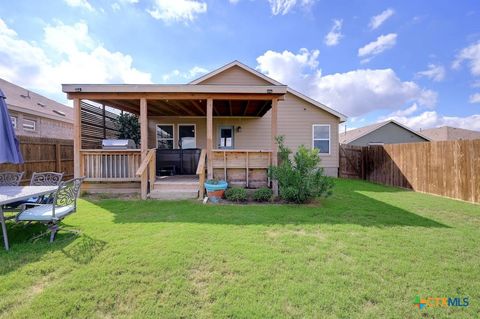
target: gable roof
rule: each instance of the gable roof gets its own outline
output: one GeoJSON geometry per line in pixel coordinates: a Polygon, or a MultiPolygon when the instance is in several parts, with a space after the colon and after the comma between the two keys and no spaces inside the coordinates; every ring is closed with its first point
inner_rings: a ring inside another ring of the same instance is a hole
{"type": "Polygon", "coordinates": [[[199,84],[204,81],[217,75],[235,66],[240,68],[272,84],[273,85],[285,85],[275,80],[252,68],[236,60],[223,66],[198,78],[188,83],[191,84],[199,84]]]}
{"type": "Polygon", "coordinates": [[[5,101],[9,110],[16,111],[65,122],[73,123],[73,108],[57,102],[48,98],[0,78],[0,87],[5,95],[5,101]]]}
{"type": "Polygon", "coordinates": [[[432,140],[440,141],[444,140],[463,140],[480,139],[480,131],[471,130],[454,127],[446,126],[428,129],[418,131],[422,134],[428,137],[432,140]]]}
{"type": "MultiPolygon", "coordinates": [[[[283,85],[283,84],[244,64],[236,60],[232,62],[225,65],[190,82],[189,84],[197,85],[233,67],[238,67],[249,73],[250,73],[264,80],[273,85],[283,85]]],[[[299,92],[287,87],[287,92],[327,112],[339,118],[341,123],[342,122],[346,121],[347,117],[343,114],[299,92]]]]}
{"type": "Polygon", "coordinates": [[[387,120],[387,121],[376,123],[370,125],[340,133],[339,136],[339,140],[341,144],[348,144],[386,125],[391,123],[395,124],[404,129],[430,142],[429,138],[398,122],[394,120],[387,120]]]}

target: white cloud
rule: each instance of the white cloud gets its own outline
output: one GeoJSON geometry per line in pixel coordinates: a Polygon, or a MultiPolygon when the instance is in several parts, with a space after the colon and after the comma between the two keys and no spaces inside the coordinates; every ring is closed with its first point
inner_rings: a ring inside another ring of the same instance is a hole
{"type": "Polygon", "coordinates": [[[95,11],[95,10],[92,6],[88,1],[89,0],[65,0],[66,4],[72,7],[77,7],[85,9],[91,11],[95,11]]]}
{"type": "Polygon", "coordinates": [[[311,73],[315,72],[318,66],[319,49],[310,51],[306,49],[301,49],[297,55],[289,51],[278,52],[269,50],[257,58],[258,70],[282,83],[287,84],[294,88],[303,89],[307,89],[308,83],[308,79],[312,77],[311,73]]]}
{"type": "Polygon", "coordinates": [[[475,76],[480,76],[480,40],[478,42],[467,47],[461,50],[461,51],[456,57],[452,65],[453,69],[459,69],[461,65],[464,61],[468,61],[470,69],[471,74],[475,76]]]}
{"type": "Polygon", "coordinates": [[[372,17],[370,21],[369,26],[371,30],[377,29],[379,27],[388,19],[394,14],[394,10],[389,8],[390,9],[388,9],[377,15],[372,17]]]}
{"type": "Polygon", "coordinates": [[[325,37],[324,41],[327,46],[334,46],[338,44],[340,40],[343,36],[341,33],[342,23],[343,25],[343,20],[336,19],[334,20],[333,21],[333,25],[330,31],[325,37]]]}
{"type": "Polygon", "coordinates": [[[480,103],[480,93],[475,93],[469,97],[469,102],[472,103],[480,103]]]}
{"type": "Polygon", "coordinates": [[[288,13],[299,4],[302,7],[307,9],[311,7],[316,1],[317,0],[268,0],[268,1],[270,5],[272,14],[275,15],[280,15],[278,14],[284,15],[288,13]]]}
{"type": "Polygon", "coordinates": [[[201,75],[208,73],[208,70],[204,68],[197,66],[195,66],[186,72],[181,72],[180,70],[176,69],[162,76],[162,81],[167,82],[174,80],[180,80],[180,81],[193,79],[201,75]]]}
{"type": "Polygon", "coordinates": [[[118,52],[112,52],[93,40],[88,33],[88,26],[83,22],[69,26],[62,23],[46,27],[43,41],[39,43],[31,43],[19,38],[16,32],[10,28],[0,19],[0,72],[3,78],[16,84],[40,91],[46,94],[53,95],[58,99],[65,100],[65,96],[61,91],[61,83],[151,83],[151,74],[140,71],[133,67],[133,60],[131,56],[118,52]]]}
{"type": "Polygon", "coordinates": [[[426,77],[436,82],[439,82],[445,79],[446,72],[445,67],[444,67],[440,65],[429,64],[427,70],[421,71],[417,73],[417,76],[424,77],[426,77]]]}
{"type": "Polygon", "coordinates": [[[476,80],[478,81],[473,82],[471,86],[474,88],[480,88],[480,80],[476,80]]]}
{"type": "Polygon", "coordinates": [[[476,114],[468,116],[462,117],[450,116],[446,116],[439,114],[435,111],[427,111],[411,117],[405,116],[397,116],[393,115],[382,118],[379,120],[381,121],[389,119],[393,119],[407,126],[417,130],[430,128],[442,126],[447,126],[458,127],[466,129],[475,130],[480,130],[480,114],[476,114]]]}
{"type": "Polygon", "coordinates": [[[113,11],[119,11],[121,8],[119,3],[116,2],[112,4],[111,7],[113,11]]]}
{"type": "Polygon", "coordinates": [[[373,56],[379,54],[388,49],[392,48],[396,43],[397,34],[393,33],[389,33],[391,34],[383,35],[379,36],[376,40],[367,44],[363,47],[358,49],[358,56],[360,57],[373,56]]]}
{"type": "Polygon", "coordinates": [[[147,11],[152,17],[158,20],[162,20],[167,23],[176,22],[182,22],[186,23],[194,21],[198,15],[207,12],[207,4],[204,2],[193,0],[155,0],[152,9],[147,11]]]}
{"type": "Polygon", "coordinates": [[[406,116],[410,115],[416,112],[419,108],[417,104],[415,103],[409,107],[405,109],[396,111],[390,114],[390,116],[398,116],[396,117],[406,116]]]}
{"type": "Polygon", "coordinates": [[[437,94],[433,91],[421,88],[416,83],[409,81],[401,81],[392,69],[360,69],[347,72],[327,75],[322,75],[318,60],[319,54],[318,50],[301,49],[297,54],[287,51],[280,52],[268,51],[257,58],[258,70],[275,79],[292,87],[349,116],[360,116],[374,110],[383,109],[397,110],[409,103],[415,103],[423,107],[433,107],[436,103],[437,94]]]}

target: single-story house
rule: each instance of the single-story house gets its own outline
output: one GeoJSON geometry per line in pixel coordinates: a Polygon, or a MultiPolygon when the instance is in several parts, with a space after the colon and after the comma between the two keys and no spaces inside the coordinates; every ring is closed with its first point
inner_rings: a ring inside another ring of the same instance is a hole
{"type": "Polygon", "coordinates": [[[67,106],[0,78],[0,88],[6,96],[6,100],[7,106],[16,135],[21,136],[42,137],[64,139],[73,139],[73,111],[72,107],[67,106]]]}
{"type": "Polygon", "coordinates": [[[340,144],[359,146],[379,145],[422,142],[428,142],[430,139],[422,134],[394,120],[388,120],[383,122],[377,123],[359,128],[346,131],[347,132],[341,132],[339,138],[340,144]]]}
{"type": "Polygon", "coordinates": [[[127,85],[63,84],[63,90],[74,102],[75,140],[75,176],[86,176],[86,189],[125,189],[129,192],[139,181],[142,197],[146,197],[150,189],[150,198],[197,197],[198,191],[203,192],[203,174],[207,171],[205,178],[225,179],[233,185],[240,185],[253,188],[266,185],[276,186],[267,178],[267,167],[277,164],[277,148],[275,137],[281,135],[285,136],[285,144],[294,151],[301,145],[318,148],[325,172],[331,176],[338,176],[339,150],[338,132],[339,124],[347,120],[344,115],[290,88],[239,62],[234,61],[187,84],[177,85],[127,85]],[[81,100],[87,100],[139,115],[141,130],[141,149],[123,151],[105,150],[87,150],[82,148],[81,100]],[[129,167],[107,167],[102,161],[117,161],[122,156],[129,157],[129,167]],[[148,190],[146,174],[150,181],[148,190]]]}
{"type": "Polygon", "coordinates": [[[477,131],[447,126],[439,127],[417,131],[421,134],[429,138],[433,141],[439,141],[460,140],[469,140],[480,139],[480,131],[477,131]]]}

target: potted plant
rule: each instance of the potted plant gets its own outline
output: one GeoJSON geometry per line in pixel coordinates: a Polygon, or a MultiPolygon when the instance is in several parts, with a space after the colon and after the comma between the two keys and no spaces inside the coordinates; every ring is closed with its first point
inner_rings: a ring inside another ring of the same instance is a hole
{"type": "Polygon", "coordinates": [[[217,202],[222,198],[223,198],[226,188],[227,190],[228,184],[226,181],[211,179],[212,180],[207,180],[204,184],[205,187],[207,191],[207,195],[212,202],[217,202]]]}

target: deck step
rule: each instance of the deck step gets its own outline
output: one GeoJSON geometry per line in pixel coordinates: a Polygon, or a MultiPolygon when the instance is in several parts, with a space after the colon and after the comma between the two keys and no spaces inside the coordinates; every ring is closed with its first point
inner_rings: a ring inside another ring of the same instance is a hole
{"type": "Polygon", "coordinates": [[[181,183],[162,183],[156,182],[154,185],[154,190],[165,191],[183,191],[181,190],[190,191],[198,191],[199,186],[198,182],[194,183],[187,182],[181,183]]]}
{"type": "Polygon", "coordinates": [[[150,199],[173,200],[192,199],[196,199],[198,196],[198,187],[195,191],[189,190],[162,190],[154,189],[150,194],[150,199]]]}

